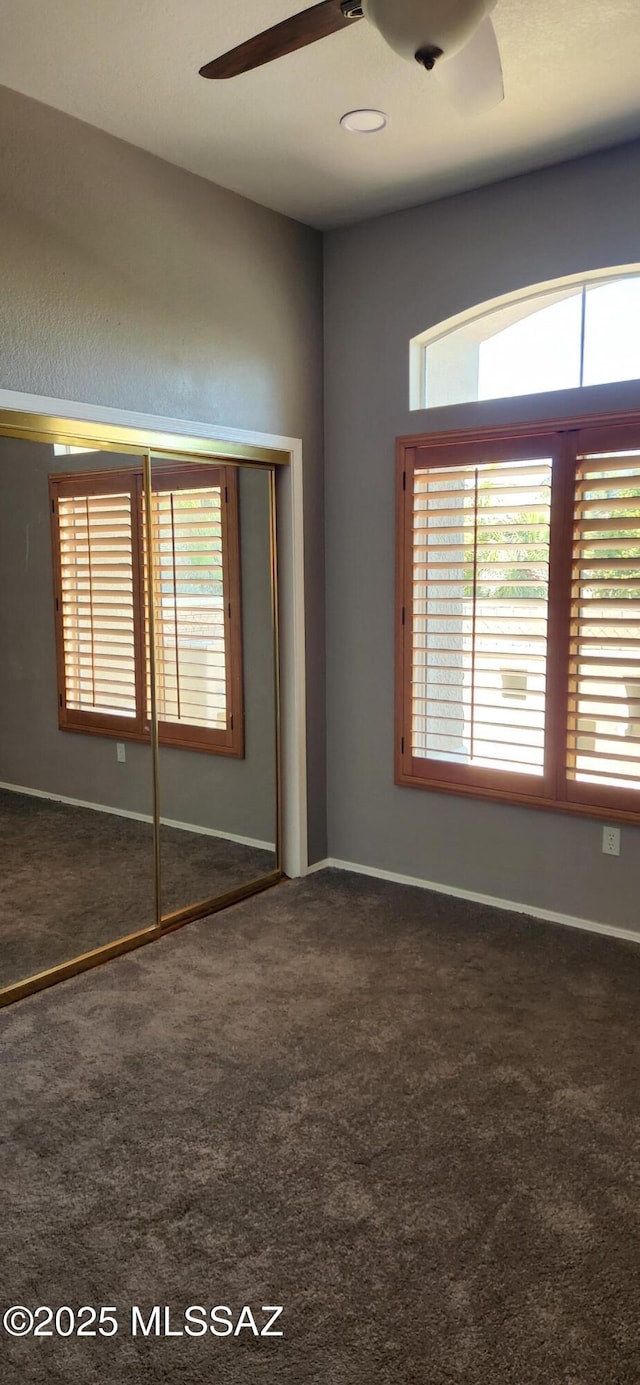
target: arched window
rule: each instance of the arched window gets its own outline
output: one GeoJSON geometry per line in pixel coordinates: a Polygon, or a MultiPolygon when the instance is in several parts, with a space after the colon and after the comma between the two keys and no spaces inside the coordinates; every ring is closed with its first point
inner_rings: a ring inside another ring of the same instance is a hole
{"type": "Polygon", "coordinates": [[[486,302],[419,335],[412,340],[411,408],[420,409],[640,378],[640,264],[534,285],[513,295],[486,302]]]}

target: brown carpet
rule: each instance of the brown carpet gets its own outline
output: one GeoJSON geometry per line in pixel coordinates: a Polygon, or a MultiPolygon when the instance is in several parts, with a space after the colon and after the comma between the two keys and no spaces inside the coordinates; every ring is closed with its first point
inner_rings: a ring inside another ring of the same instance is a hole
{"type": "Polygon", "coordinates": [[[2,1305],[117,1305],[121,1330],[116,1338],[0,1340],[6,1382],[88,1385],[303,1385],[638,1385],[640,1311],[640,1180],[638,1092],[640,948],[402,887],[331,872],[284,885],[0,1014],[2,1069],[1,1253],[2,1305]],[[129,1306],[171,1305],[174,1328],[186,1305],[284,1305],[284,1338],[131,1338],[129,1306]]]}
{"type": "MultiPolygon", "coordinates": [[[[153,826],[135,820],[0,790],[0,989],[154,923],[153,826]]],[[[275,869],[273,854],[222,839],[163,826],[161,830],[162,904],[165,914],[257,878],[275,869]]]]}

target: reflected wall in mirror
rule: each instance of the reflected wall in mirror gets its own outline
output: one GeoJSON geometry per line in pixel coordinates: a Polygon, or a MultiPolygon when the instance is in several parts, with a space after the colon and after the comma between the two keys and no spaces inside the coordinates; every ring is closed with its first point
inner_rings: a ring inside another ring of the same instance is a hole
{"type": "Polygon", "coordinates": [[[161,907],[164,918],[244,888],[277,870],[278,810],[276,664],[274,614],[272,475],[268,468],[153,457],[151,493],[154,615],[154,652],[159,774],[161,907]]]}
{"type": "Polygon", "coordinates": [[[0,990],[156,923],[153,835],[153,781],[146,674],[148,633],[145,619],[142,556],[143,518],[143,459],[139,456],[73,449],[0,436],[0,990]]]}

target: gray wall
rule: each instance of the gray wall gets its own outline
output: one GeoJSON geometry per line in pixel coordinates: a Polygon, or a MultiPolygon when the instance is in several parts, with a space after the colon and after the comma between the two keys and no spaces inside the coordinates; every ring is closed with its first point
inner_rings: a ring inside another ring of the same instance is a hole
{"type": "Polygon", "coordinates": [[[546,396],[541,405],[526,399],[467,405],[425,412],[409,412],[409,341],[413,336],[444,319],[486,299],[558,276],[640,260],[640,145],[634,145],[329,234],[325,238],[326,535],[329,817],[329,856],[623,927],[640,929],[640,830],[624,827],[620,859],[601,855],[601,824],[580,818],[395,787],[393,772],[394,442],[396,435],[453,427],[610,407],[640,407],[638,383],[546,396]]]}
{"type": "Polygon", "coordinates": [[[320,234],[202,180],[59,112],[0,87],[0,383],[3,387],[84,402],[303,437],[306,511],[310,860],[325,856],[324,627],[322,432],[322,267],[320,234]]]}
{"type": "MultiPolygon", "coordinates": [[[[48,479],[50,471],[94,470],[140,464],[135,458],[109,453],[72,457],[55,457],[51,446],[0,437],[0,754],[0,781],[131,812],[152,812],[152,772],[150,748],[133,742],[125,742],[126,763],[117,763],[116,742],[111,738],[61,731],[58,725],[56,665],[48,479]]],[[[240,760],[166,747],[160,749],[161,815],[166,818],[268,842],[275,841],[275,759],[268,477],[257,470],[240,470],[240,513],[245,709],[245,758],[240,760]]]]}

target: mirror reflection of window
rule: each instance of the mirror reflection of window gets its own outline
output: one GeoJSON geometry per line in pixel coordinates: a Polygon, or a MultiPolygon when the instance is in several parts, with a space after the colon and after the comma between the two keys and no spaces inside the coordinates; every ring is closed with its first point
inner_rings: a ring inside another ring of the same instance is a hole
{"type": "Polygon", "coordinates": [[[156,473],[152,487],[153,561],[157,714],[161,744],[175,744],[243,756],[242,628],[239,565],[238,477],[233,468],[198,465],[156,473]]]}
{"type": "MultiPolygon", "coordinates": [[[[150,740],[150,656],[145,573],[148,567],[142,469],[135,466],[123,471],[109,469],[50,476],[59,672],[59,715],[61,728],[150,740]]],[[[232,468],[185,465],[166,471],[152,496],[154,606],[156,625],[156,689],[160,741],[234,756],[243,754],[241,619],[239,578],[237,478],[232,468]]]]}

